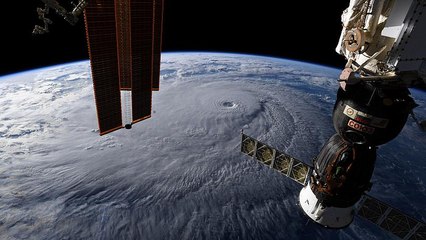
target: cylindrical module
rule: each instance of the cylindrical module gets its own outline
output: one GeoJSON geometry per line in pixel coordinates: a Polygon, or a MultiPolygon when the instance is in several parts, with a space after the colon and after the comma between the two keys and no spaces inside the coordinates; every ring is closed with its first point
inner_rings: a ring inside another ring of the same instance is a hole
{"type": "Polygon", "coordinates": [[[316,222],[324,226],[332,228],[341,228],[347,226],[352,222],[354,205],[358,202],[364,192],[368,190],[371,186],[370,180],[373,172],[376,156],[376,147],[365,144],[354,144],[345,140],[337,134],[334,134],[324,146],[314,161],[314,169],[310,178],[310,182],[301,191],[299,197],[300,204],[306,215],[316,222]]]}
{"type": "Polygon", "coordinates": [[[348,85],[345,90],[340,88],[337,93],[337,97],[333,113],[333,121],[336,132],[347,141],[354,143],[368,144],[377,146],[388,142],[397,136],[404,126],[411,111],[416,105],[411,97],[407,88],[402,88],[375,86],[369,83],[361,83],[354,85],[348,85]]]}

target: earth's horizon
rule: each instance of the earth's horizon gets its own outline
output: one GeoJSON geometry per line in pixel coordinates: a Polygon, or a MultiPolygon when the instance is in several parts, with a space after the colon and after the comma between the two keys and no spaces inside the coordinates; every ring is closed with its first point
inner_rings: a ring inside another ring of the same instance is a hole
{"type": "MultiPolygon", "coordinates": [[[[309,221],[297,204],[299,185],[276,172],[265,167],[239,153],[240,130],[272,146],[309,163],[329,137],[334,134],[331,115],[338,84],[339,70],[328,66],[271,57],[243,54],[202,52],[163,53],[161,69],[160,92],[154,92],[152,118],[132,126],[131,130],[120,130],[104,136],[98,134],[89,61],[85,60],[36,69],[0,77],[0,221],[0,239],[308,239],[381,239],[393,237],[359,217],[347,228],[339,230],[327,229],[309,221]]],[[[371,195],[425,222],[426,180],[426,138],[410,118],[399,137],[379,148],[371,195]]],[[[420,118],[426,118],[426,93],[413,89],[412,95],[420,106],[414,110],[420,118]]]]}

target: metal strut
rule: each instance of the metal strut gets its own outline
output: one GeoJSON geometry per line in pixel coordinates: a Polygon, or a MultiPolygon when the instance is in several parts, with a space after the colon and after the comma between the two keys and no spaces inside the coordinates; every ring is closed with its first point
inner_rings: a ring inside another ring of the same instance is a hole
{"type": "Polygon", "coordinates": [[[44,24],[44,26],[35,25],[34,29],[32,33],[35,34],[42,34],[47,33],[49,32],[48,25],[53,23],[49,18],[45,17],[49,12],[49,8],[46,3],[44,10],[43,8],[37,8],[37,10],[38,18],[42,20],[44,24]]]}
{"type": "Polygon", "coordinates": [[[49,32],[48,25],[54,23],[50,19],[45,16],[49,13],[50,8],[54,9],[57,14],[63,17],[66,21],[72,25],[75,25],[78,21],[80,16],[83,12],[88,3],[89,0],[79,0],[77,4],[73,4],[74,7],[72,11],[68,11],[63,7],[55,0],[40,0],[45,3],[45,9],[37,8],[38,17],[42,20],[44,24],[43,26],[35,25],[34,29],[32,33],[36,35],[44,34],[49,32]]]}

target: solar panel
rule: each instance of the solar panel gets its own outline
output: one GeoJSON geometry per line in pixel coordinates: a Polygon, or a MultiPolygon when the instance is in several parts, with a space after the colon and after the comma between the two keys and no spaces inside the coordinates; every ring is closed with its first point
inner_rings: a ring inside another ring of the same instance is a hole
{"type": "Polygon", "coordinates": [[[119,75],[117,57],[116,29],[115,18],[114,1],[105,1],[89,1],[85,11],[85,15],[86,33],[91,64],[92,75],[97,112],[100,134],[102,135],[113,131],[122,128],[122,122],[121,107],[119,79],[119,75]]]}
{"type": "Polygon", "coordinates": [[[289,155],[282,153],[278,152],[274,161],[273,168],[279,171],[285,175],[287,176],[290,174],[290,170],[292,167],[293,159],[289,155]]]}
{"type": "Polygon", "coordinates": [[[251,157],[255,157],[255,159],[264,164],[276,170],[299,183],[305,185],[311,172],[311,166],[284,153],[282,153],[271,147],[257,140],[242,133],[241,152],[251,157]]]}
{"type": "Polygon", "coordinates": [[[363,218],[371,222],[385,230],[389,232],[402,239],[426,240],[426,225],[422,222],[413,218],[390,206],[368,195],[364,195],[358,205],[358,215],[363,218]]]}
{"type": "Polygon", "coordinates": [[[135,123],[150,117],[151,116],[152,98],[152,87],[153,65],[153,34],[154,0],[131,0],[131,29],[132,41],[131,45],[132,53],[132,101],[133,123],[135,123]]]}
{"type": "Polygon", "coordinates": [[[310,173],[310,166],[309,166],[301,161],[296,159],[293,159],[293,162],[289,177],[303,185],[305,184],[310,173]]]}
{"type": "Polygon", "coordinates": [[[154,11],[154,35],[153,58],[153,77],[152,90],[156,91],[159,90],[160,76],[160,70],[161,54],[162,38],[163,18],[164,4],[164,0],[155,0],[154,11]]]}
{"type": "Polygon", "coordinates": [[[116,31],[117,41],[118,64],[120,85],[121,90],[125,89],[130,90],[132,86],[131,84],[132,70],[131,58],[132,54],[131,49],[131,42],[132,42],[130,30],[131,19],[130,0],[119,0],[115,2],[115,8],[117,32],[116,31]]]}
{"type": "Polygon", "coordinates": [[[266,165],[271,166],[273,160],[275,156],[275,149],[273,149],[270,147],[262,143],[258,142],[257,146],[256,155],[256,159],[266,165]]]}
{"type": "Polygon", "coordinates": [[[253,157],[255,153],[257,141],[254,139],[246,135],[242,134],[242,141],[241,148],[241,152],[249,156],[253,157]]]}
{"type": "Polygon", "coordinates": [[[420,226],[419,227],[415,232],[410,238],[407,239],[412,240],[425,240],[426,238],[426,224],[424,224],[420,226]]]}
{"type": "Polygon", "coordinates": [[[151,117],[152,101],[152,90],[159,90],[163,8],[164,0],[97,0],[89,2],[85,12],[86,28],[93,78],[100,133],[102,135],[137,122],[151,117]]]}

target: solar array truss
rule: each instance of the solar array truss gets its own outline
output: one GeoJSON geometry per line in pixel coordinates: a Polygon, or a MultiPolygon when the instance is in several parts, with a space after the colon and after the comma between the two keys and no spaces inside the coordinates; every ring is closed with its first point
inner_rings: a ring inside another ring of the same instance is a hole
{"type": "Polygon", "coordinates": [[[297,182],[303,185],[306,185],[309,176],[312,170],[312,167],[305,163],[288,155],[277,150],[261,142],[242,133],[241,152],[274,169],[297,182]]]}
{"type": "Polygon", "coordinates": [[[152,103],[152,91],[159,91],[162,34],[163,22],[164,0],[90,0],[85,10],[85,21],[88,46],[97,112],[100,135],[106,134],[146,119],[151,117],[152,103]]]}
{"type": "Polygon", "coordinates": [[[369,221],[387,231],[402,239],[407,240],[426,240],[426,224],[409,216],[398,210],[368,195],[364,195],[358,204],[358,210],[357,214],[361,217],[369,221]]]}

